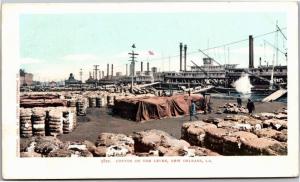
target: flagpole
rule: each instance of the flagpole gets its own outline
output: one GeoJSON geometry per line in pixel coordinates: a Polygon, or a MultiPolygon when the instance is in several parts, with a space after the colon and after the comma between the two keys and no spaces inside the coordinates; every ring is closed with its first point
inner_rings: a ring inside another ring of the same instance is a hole
{"type": "Polygon", "coordinates": [[[169,73],[170,71],[170,55],[169,57],[169,73]]]}
{"type": "Polygon", "coordinates": [[[162,73],[164,70],[164,62],[163,57],[164,59],[163,55],[163,51],[161,51],[162,58],[161,56],[162,64],[162,73]]]}
{"type": "Polygon", "coordinates": [[[131,61],[132,67],[131,83],[131,93],[133,93],[133,85],[135,73],[135,62],[136,62],[135,58],[137,57],[134,57],[140,54],[135,53],[134,50],[136,47],[134,43],[132,46],[132,51],[129,53],[128,53],[131,57],[130,56],[131,60],[128,61],[131,61]]]}

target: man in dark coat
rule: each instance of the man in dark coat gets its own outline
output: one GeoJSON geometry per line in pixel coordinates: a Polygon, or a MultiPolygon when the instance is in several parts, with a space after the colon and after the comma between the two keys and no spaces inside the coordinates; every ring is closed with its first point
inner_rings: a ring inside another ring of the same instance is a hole
{"type": "Polygon", "coordinates": [[[251,113],[255,110],[255,106],[252,100],[251,102],[251,99],[248,99],[247,108],[249,112],[249,114],[253,114],[251,113]]]}
{"type": "Polygon", "coordinates": [[[242,101],[240,95],[238,95],[237,101],[238,107],[241,107],[242,105],[242,101]]]}

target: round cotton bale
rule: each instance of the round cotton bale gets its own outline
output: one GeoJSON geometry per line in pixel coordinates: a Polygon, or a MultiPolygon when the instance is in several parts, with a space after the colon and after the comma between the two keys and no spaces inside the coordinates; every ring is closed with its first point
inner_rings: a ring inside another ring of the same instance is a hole
{"type": "Polygon", "coordinates": [[[113,106],[114,104],[114,96],[112,95],[108,95],[107,98],[107,105],[109,106],[113,106]]]}
{"type": "Polygon", "coordinates": [[[76,107],[76,100],[74,99],[69,99],[67,102],[67,106],[70,107],[76,107]]]}
{"type": "Polygon", "coordinates": [[[71,112],[71,110],[67,110],[63,111],[63,119],[64,117],[63,124],[63,133],[65,134],[70,133],[73,129],[73,116],[71,112]]]}
{"type": "Polygon", "coordinates": [[[76,104],[77,114],[78,116],[82,116],[86,115],[86,108],[84,102],[84,101],[85,100],[81,99],[79,100],[78,100],[76,104]]]}
{"type": "Polygon", "coordinates": [[[96,97],[92,96],[90,96],[89,99],[89,107],[96,107],[96,97]]]}
{"type": "Polygon", "coordinates": [[[72,107],[70,109],[69,107],[70,113],[71,114],[69,114],[73,122],[73,127],[74,129],[77,125],[77,115],[76,108],[72,107]]]}
{"type": "Polygon", "coordinates": [[[32,126],[31,117],[32,113],[31,109],[28,109],[20,108],[20,136],[26,138],[31,137],[32,135],[32,126]]]}
{"type": "Polygon", "coordinates": [[[32,121],[33,135],[36,136],[45,136],[45,126],[46,110],[43,108],[35,108],[33,109],[32,110],[32,121]]]}
{"type": "Polygon", "coordinates": [[[48,129],[47,134],[49,134],[51,136],[55,136],[59,135],[63,133],[63,117],[62,110],[58,108],[56,109],[54,109],[49,112],[49,116],[48,129]]]}
{"type": "Polygon", "coordinates": [[[99,108],[101,107],[101,102],[102,104],[101,99],[101,97],[97,96],[96,99],[96,107],[100,107],[99,108]]]}

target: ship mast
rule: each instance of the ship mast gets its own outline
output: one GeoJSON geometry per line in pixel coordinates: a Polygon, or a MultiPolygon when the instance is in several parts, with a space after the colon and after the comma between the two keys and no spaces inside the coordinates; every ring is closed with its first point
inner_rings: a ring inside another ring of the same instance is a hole
{"type": "MultiPolygon", "coordinates": [[[[276,55],[276,65],[278,65],[278,30],[279,32],[278,25],[278,21],[276,21],[276,26],[275,41],[275,47],[274,47],[276,55]]],[[[273,89],[274,81],[274,69],[275,65],[274,62],[275,56],[273,53],[272,66],[272,70],[270,83],[270,87],[271,91],[273,89]]]]}

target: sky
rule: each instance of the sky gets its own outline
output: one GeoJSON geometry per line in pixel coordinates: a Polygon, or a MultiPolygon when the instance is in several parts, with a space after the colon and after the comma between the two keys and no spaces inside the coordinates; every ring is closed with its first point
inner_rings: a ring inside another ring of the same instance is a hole
{"type": "MultiPolygon", "coordinates": [[[[146,66],[146,62],[149,61],[150,67],[157,66],[159,71],[179,71],[179,43],[187,44],[187,70],[192,66],[191,60],[201,65],[204,55],[198,51],[232,42],[247,39],[249,35],[256,36],[275,31],[276,21],[286,36],[286,13],[246,13],[240,12],[230,13],[226,12],[212,13],[207,12],[199,13],[185,13],[104,13],[82,14],[21,14],[20,19],[20,65],[26,72],[34,73],[34,80],[45,81],[59,81],[67,79],[70,73],[74,74],[76,79],[79,79],[79,70],[83,69],[83,80],[87,79],[95,64],[99,66],[106,73],[106,64],[114,64],[114,73],[121,71],[125,75],[126,65],[130,63],[128,52],[132,51],[131,44],[137,45],[135,51],[139,54],[137,59],[136,70],[140,70],[140,61],[144,61],[144,70],[146,66]],[[149,55],[148,50],[153,51],[154,55],[149,55]]],[[[239,67],[248,67],[248,40],[239,43],[205,51],[209,56],[222,63],[238,64],[239,67]]],[[[275,45],[276,33],[254,38],[254,62],[257,67],[259,58],[262,57],[262,64],[272,64],[275,52],[271,45],[275,45]]],[[[278,32],[278,48],[284,52],[287,44],[282,35],[278,32]]],[[[287,65],[284,55],[279,52],[278,57],[278,64],[287,65]]]]}

